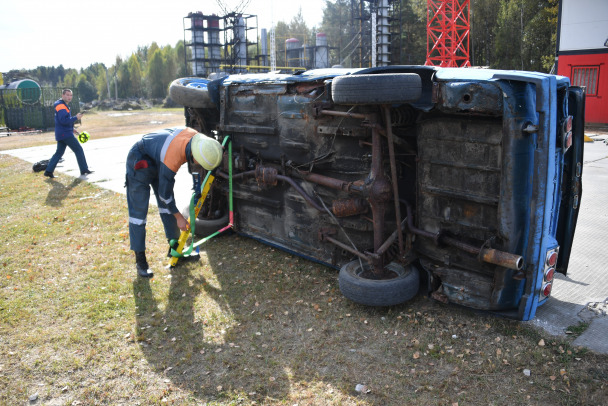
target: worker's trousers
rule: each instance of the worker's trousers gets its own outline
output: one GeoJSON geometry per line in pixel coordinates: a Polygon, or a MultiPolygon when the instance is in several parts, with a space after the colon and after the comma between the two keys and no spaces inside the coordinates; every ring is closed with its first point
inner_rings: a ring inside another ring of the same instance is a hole
{"type": "Polygon", "coordinates": [[[139,143],[136,143],[129,152],[126,163],[126,190],[129,218],[130,249],[136,252],[145,251],[146,231],[146,224],[150,195],[150,187],[152,187],[159,207],[159,213],[164,226],[165,234],[168,240],[179,238],[180,233],[175,216],[166,209],[162,209],[158,196],[158,168],[155,162],[149,157],[143,154],[139,148],[139,143]]]}
{"type": "Polygon", "coordinates": [[[89,170],[85,156],[84,151],[78,140],[73,135],[69,135],[64,139],[57,142],[57,146],[55,154],[51,158],[45,172],[53,173],[59,161],[63,156],[67,147],[69,147],[74,153],[77,159],[77,161],[81,174],[84,172],[89,170]]]}

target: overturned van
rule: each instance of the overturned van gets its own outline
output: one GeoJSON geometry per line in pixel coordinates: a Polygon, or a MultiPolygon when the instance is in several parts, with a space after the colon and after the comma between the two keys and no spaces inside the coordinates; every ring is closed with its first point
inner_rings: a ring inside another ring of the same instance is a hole
{"type": "Polygon", "coordinates": [[[584,129],[584,94],[581,88],[570,86],[568,78],[529,72],[409,66],[393,66],[367,69],[324,69],[292,74],[281,73],[232,75],[213,80],[186,78],[176,80],[169,89],[173,99],[186,107],[186,124],[221,140],[230,136],[232,155],[225,154],[223,166],[215,170],[216,179],[196,222],[218,228],[226,223],[230,177],[234,207],[233,227],[236,232],[337,269],[340,289],[348,299],[369,306],[390,306],[409,300],[421,290],[438,300],[495,312],[525,321],[534,317],[537,307],[549,298],[555,272],[566,273],[580,204],[584,129]]]}

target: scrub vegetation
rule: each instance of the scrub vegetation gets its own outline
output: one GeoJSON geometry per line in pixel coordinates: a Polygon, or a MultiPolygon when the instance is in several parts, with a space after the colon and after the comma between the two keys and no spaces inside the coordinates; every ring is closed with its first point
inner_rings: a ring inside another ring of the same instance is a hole
{"type": "Polygon", "coordinates": [[[233,234],[214,238],[201,247],[201,261],[165,270],[167,245],[156,207],[152,206],[148,218],[148,258],[156,276],[149,281],[136,278],[133,253],[129,250],[126,200],[124,196],[65,175],[50,180],[32,172],[30,163],[2,154],[0,158],[0,234],[0,404],[89,405],[199,405],[407,405],[512,405],[517,404],[608,405],[608,356],[594,354],[532,328],[528,324],[437,302],[420,295],[407,304],[388,308],[367,308],[344,299],[338,288],[336,271],[233,234]]]}

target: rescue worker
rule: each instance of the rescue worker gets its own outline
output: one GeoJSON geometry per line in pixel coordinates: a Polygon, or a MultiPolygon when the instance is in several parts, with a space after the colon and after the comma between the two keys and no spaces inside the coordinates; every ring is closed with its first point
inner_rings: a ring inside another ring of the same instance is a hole
{"type": "Polygon", "coordinates": [[[152,277],[145,254],[146,222],[151,186],[156,198],[160,215],[168,241],[179,238],[180,232],[189,230],[189,223],[177,208],[173,191],[176,173],[185,162],[201,165],[205,170],[213,170],[221,163],[223,152],[221,144],[216,140],[187,127],[178,127],[147,134],[131,148],[126,161],[126,192],[128,205],[129,219],[130,249],[135,252],[137,274],[142,277],[152,277]]]}
{"type": "Polygon", "coordinates": [[[87,175],[93,173],[88,167],[83,148],[80,143],[74,135],[74,122],[81,119],[83,115],[82,113],[77,113],[76,116],[72,116],[68,105],[71,101],[73,97],[73,92],[69,89],[62,90],[62,98],[58,100],[54,103],[55,115],[55,138],[57,142],[57,148],[55,153],[50,160],[46,169],[43,175],[51,178],[55,177],[53,173],[59,161],[62,157],[67,147],[71,149],[76,156],[81,175],[87,175]]]}

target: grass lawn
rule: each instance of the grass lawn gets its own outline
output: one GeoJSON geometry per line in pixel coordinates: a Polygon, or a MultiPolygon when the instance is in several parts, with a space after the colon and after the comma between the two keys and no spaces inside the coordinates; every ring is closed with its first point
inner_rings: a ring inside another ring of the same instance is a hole
{"type": "Polygon", "coordinates": [[[608,405],[608,358],[570,345],[518,322],[437,302],[421,296],[403,305],[387,308],[362,307],[343,298],[338,288],[336,271],[232,234],[216,238],[201,247],[201,261],[165,270],[167,246],[156,206],[150,208],[148,219],[148,259],[156,277],[149,281],[136,278],[133,253],[129,251],[126,198],[67,175],[51,180],[32,172],[31,164],[0,153],[0,404],[89,405],[362,405],[608,405]]]}

